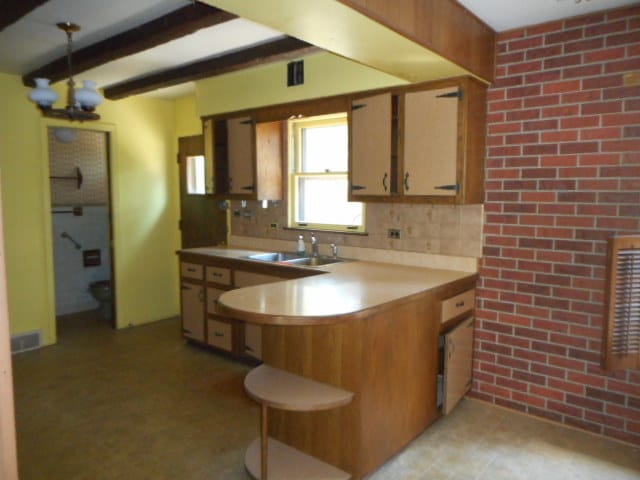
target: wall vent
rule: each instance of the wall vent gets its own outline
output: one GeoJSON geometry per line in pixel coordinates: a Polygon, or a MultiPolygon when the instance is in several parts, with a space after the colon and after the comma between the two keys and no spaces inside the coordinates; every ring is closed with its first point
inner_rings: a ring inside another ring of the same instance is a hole
{"type": "Polygon", "coordinates": [[[37,331],[27,332],[23,334],[17,335],[11,337],[11,349],[12,353],[17,353],[31,350],[39,348],[42,346],[42,330],[35,330],[37,331]]]}

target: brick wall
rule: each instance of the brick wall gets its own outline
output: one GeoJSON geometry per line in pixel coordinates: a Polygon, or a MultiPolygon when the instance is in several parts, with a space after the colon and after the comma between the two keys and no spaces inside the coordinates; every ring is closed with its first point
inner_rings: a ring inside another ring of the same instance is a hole
{"type": "Polygon", "coordinates": [[[489,91],[485,243],[480,282],[473,395],[495,403],[580,428],[640,444],[640,370],[606,374],[599,366],[602,332],[606,239],[614,233],[640,233],[640,86],[624,86],[624,73],[640,71],[640,6],[534,26],[499,34],[496,82],[489,91]]]}

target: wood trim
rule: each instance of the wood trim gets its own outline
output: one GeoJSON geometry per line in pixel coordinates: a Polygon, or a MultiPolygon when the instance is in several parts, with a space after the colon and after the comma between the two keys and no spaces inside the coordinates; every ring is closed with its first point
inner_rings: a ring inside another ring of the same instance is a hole
{"type": "MultiPolygon", "coordinates": [[[[111,61],[149,49],[195,32],[200,29],[212,26],[235,19],[238,16],[199,2],[193,4],[183,7],[168,14],[104,40],[73,52],[73,70],[75,74],[97,67],[111,61]]],[[[42,77],[51,79],[51,84],[68,76],[67,57],[65,55],[23,76],[23,85],[32,86],[35,78],[42,77]]],[[[10,2],[17,4],[22,2],[10,2]]]]}
{"type": "Polygon", "coordinates": [[[8,480],[18,480],[15,418],[11,353],[10,348],[10,335],[6,272],[4,238],[4,229],[2,220],[2,202],[0,197],[0,365],[3,365],[0,369],[0,478],[8,480]]]}
{"type": "Polygon", "coordinates": [[[462,67],[487,82],[493,82],[495,78],[495,55],[497,34],[490,27],[455,0],[407,0],[399,2],[390,2],[386,0],[337,0],[341,3],[357,11],[378,23],[384,25],[403,36],[423,46],[462,67]]]}
{"type": "Polygon", "coordinates": [[[21,18],[49,0],[26,0],[14,1],[9,0],[0,2],[0,31],[19,20],[21,18]]]}
{"type": "Polygon", "coordinates": [[[216,76],[240,70],[303,56],[319,51],[317,47],[292,37],[286,37],[257,46],[213,58],[195,62],[178,68],[162,71],[158,73],[140,77],[113,85],[105,87],[104,92],[105,97],[112,100],[121,99],[131,95],[138,94],[187,82],[216,76]]]}

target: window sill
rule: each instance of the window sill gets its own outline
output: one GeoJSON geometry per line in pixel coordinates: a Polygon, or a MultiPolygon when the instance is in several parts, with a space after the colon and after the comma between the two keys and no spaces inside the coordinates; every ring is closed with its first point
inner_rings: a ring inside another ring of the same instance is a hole
{"type": "Polygon", "coordinates": [[[294,231],[298,231],[317,232],[324,233],[339,234],[361,236],[368,236],[368,232],[343,230],[335,230],[318,228],[310,227],[292,227],[288,226],[286,227],[282,227],[283,230],[294,231]]]}

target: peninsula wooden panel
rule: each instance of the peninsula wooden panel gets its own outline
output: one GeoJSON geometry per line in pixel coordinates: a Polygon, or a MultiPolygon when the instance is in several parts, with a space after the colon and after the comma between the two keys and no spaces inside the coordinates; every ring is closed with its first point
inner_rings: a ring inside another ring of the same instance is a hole
{"type": "Polygon", "coordinates": [[[436,403],[437,354],[438,328],[432,297],[426,294],[416,299],[353,321],[327,326],[264,326],[263,359],[267,364],[354,392],[355,396],[352,404],[330,411],[307,413],[274,411],[271,415],[270,436],[350,473],[357,479],[371,473],[423,431],[438,415],[436,403]]]}
{"type": "Polygon", "coordinates": [[[455,0],[405,0],[398,2],[391,2],[387,0],[337,0],[377,22],[384,25],[449,60],[463,67],[485,81],[492,82],[495,78],[495,57],[496,33],[488,26],[455,0]]]}

